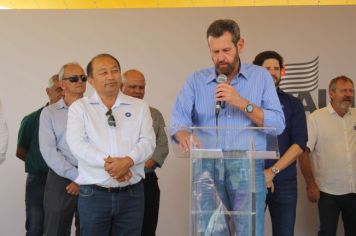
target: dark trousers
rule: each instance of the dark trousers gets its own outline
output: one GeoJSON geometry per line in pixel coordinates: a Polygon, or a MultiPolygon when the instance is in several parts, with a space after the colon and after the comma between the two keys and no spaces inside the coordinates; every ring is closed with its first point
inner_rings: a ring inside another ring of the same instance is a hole
{"type": "Polygon", "coordinates": [[[318,235],[321,236],[335,236],[336,234],[339,216],[341,212],[344,227],[345,236],[356,236],[356,193],[352,193],[343,195],[334,195],[323,192],[320,192],[320,198],[318,203],[320,222],[320,229],[318,235]]]}
{"type": "Polygon", "coordinates": [[[269,188],[266,200],[266,206],[269,210],[271,218],[273,236],[294,236],[294,228],[296,215],[297,195],[297,179],[290,179],[274,185],[274,192],[272,193],[269,188]]]}
{"type": "Polygon", "coordinates": [[[156,236],[155,232],[157,227],[159,211],[160,195],[160,191],[158,183],[158,179],[156,174],[157,173],[154,172],[150,173],[146,173],[146,177],[144,181],[144,188],[145,202],[144,217],[141,236],[156,236]]]}
{"type": "Polygon", "coordinates": [[[106,191],[99,189],[94,185],[81,185],[78,203],[78,209],[81,223],[80,228],[81,236],[140,236],[142,224],[144,207],[144,187],[142,182],[129,186],[121,191],[106,191]]]}
{"type": "Polygon", "coordinates": [[[44,225],[44,236],[68,236],[70,235],[73,216],[75,216],[76,220],[75,222],[76,226],[76,235],[79,235],[79,218],[77,212],[77,197],[72,195],[68,194],[66,190],[66,186],[72,182],[72,181],[57,175],[54,171],[50,170],[49,171],[45,188],[44,201],[45,216],[44,225]]]}
{"type": "Polygon", "coordinates": [[[47,177],[47,173],[39,174],[30,174],[30,172],[27,176],[26,185],[25,197],[26,211],[26,222],[25,226],[26,230],[26,236],[43,236],[44,211],[43,204],[44,195],[44,191],[47,177]]]}

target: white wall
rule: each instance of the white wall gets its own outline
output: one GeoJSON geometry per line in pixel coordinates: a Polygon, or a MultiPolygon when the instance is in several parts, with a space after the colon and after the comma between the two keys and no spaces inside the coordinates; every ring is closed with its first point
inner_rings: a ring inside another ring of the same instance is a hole
{"type": "MultiPolygon", "coordinates": [[[[287,63],[304,62],[319,56],[319,88],[326,88],[330,79],[341,73],[356,79],[355,63],[356,59],[356,33],[353,25],[356,20],[355,7],[347,7],[276,7],[181,9],[141,9],[78,11],[0,11],[0,18],[0,95],[6,114],[10,131],[10,143],[6,162],[0,166],[0,235],[24,235],[24,224],[25,218],[24,195],[25,177],[23,163],[15,157],[17,132],[22,117],[46,103],[45,87],[47,79],[59,70],[60,66],[66,62],[77,61],[84,66],[97,53],[107,52],[117,56],[124,70],[135,67],[143,71],[148,81],[146,100],[152,105],[161,110],[168,124],[170,111],[175,98],[187,75],[194,70],[211,65],[205,35],[206,29],[211,22],[218,18],[233,18],[239,22],[247,46],[241,56],[244,61],[250,62],[258,52],[268,49],[275,49],[283,55],[287,63]]],[[[188,235],[189,160],[173,158],[171,154],[159,173],[161,190],[161,206],[158,232],[159,236],[177,236],[188,235]]],[[[318,218],[315,205],[307,202],[304,182],[300,180],[296,235],[315,235],[318,227],[318,218]]],[[[268,222],[266,235],[271,235],[268,222]]]]}

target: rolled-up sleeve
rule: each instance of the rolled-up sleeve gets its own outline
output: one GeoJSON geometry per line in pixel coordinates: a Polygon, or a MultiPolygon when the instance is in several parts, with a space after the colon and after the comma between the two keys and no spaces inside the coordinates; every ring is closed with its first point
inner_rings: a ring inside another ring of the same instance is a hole
{"type": "Polygon", "coordinates": [[[308,139],[306,117],[303,105],[302,104],[299,100],[295,99],[293,107],[293,111],[291,123],[291,141],[293,144],[297,144],[304,151],[306,147],[306,143],[308,139]]]}
{"type": "Polygon", "coordinates": [[[278,96],[276,90],[273,80],[270,75],[268,71],[264,70],[263,75],[263,80],[265,84],[266,85],[264,90],[262,99],[261,108],[263,110],[264,116],[264,126],[267,127],[274,127],[276,130],[276,134],[278,135],[282,133],[285,128],[285,119],[278,96]]]}
{"type": "Polygon", "coordinates": [[[176,132],[182,128],[192,127],[192,112],[194,104],[195,99],[193,79],[194,79],[194,74],[189,77],[188,78],[186,82],[180,91],[177,97],[171,113],[171,124],[170,135],[173,136],[176,132]]]}

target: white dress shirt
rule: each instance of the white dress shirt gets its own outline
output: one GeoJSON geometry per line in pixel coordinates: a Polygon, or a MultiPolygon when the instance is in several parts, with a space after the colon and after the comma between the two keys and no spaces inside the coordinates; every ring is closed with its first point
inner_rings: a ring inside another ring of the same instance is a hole
{"type": "Polygon", "coordinates": [[[314,112],[309,116],[308,123],[308,141],[307,145],[310,150],[314,176],[320,190],[327,193],[335,195],[340,195],[350,193],[356,193],[356,108],[350,108],[350,111],[341,118],[329,103],[328,106],[314,112]]]}
{"type": "Polygon", "coordinates": [[[6,157],[6,153],[8,144],[8,130],[4,115],[3,113],[1,101],[0,104],[0,164],[4,161],[6,157]]]}
{"type": "Polygon", "coordinates": [[[78,160],[78,167],[79,175],[75,182],[82,185],[89,184],[95,184],[106,187],[113,187],[124,186],[137,183],[144,177],[144,163],[150,156],[153,152],[155,147],[155,135],[152,126],[152,120],[148,106],[144,101],[131,97],[125,95],[120,92],[111,110],[116,122],[116,127],[109,126],[106,114],[108,109],[102,102],[96,91],[92,96],[83,98],[78,100],[71,105],[69,109],[67,127],[67,142],[73,154],[78,160]],[[123,157],[128,156],[133,160],[134,164],[130,169],[133,175],[129,181],[120,183],[109,175],[104,168],[104,159],[109,156],[114,157],[123,157]]]}

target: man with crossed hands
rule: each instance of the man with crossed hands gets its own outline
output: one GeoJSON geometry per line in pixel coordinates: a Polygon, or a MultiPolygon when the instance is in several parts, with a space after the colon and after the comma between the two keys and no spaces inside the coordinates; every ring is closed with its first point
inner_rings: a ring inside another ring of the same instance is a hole
{"type": "Polygon", "coordinates": [[[145,176],[144,169],[144,164],[153,152],[155,145],[155,136],[152,126],[152,120],[148,105],[142,100],[125,95],[120,92],[121,80],[121,69],[119,61],[110,54],[99,54],[90,61],[87,67],[88,81],[93,87],[95,91],[91,96],[80,99],[70,107],[68,116],[67,139],[69,146],[78,161],[79,177],[75,180],[80,186],[80,190],[78,202],[78,208],[81,225],[81,235],[87,236],[108,235],[121,235],[140,236],[144,211],[144,190],[142,180],[145,176]]]}

